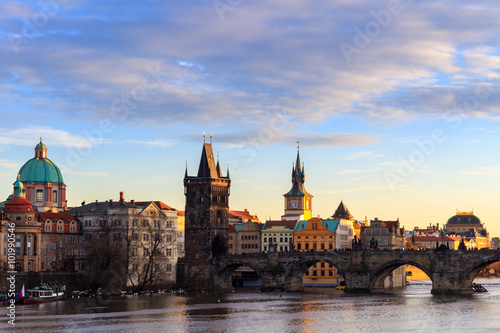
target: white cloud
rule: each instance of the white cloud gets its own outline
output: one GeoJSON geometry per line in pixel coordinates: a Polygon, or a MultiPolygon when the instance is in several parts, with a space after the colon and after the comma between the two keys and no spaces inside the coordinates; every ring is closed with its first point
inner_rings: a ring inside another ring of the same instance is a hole
{"type": "Polygon", "coordinates": [[[483,167],[478,167],[467,170],[459,171],[458,173],[463,175],[474,176],[500,176],[500,168],[496,166],[481,166],[483,167]]]}
{"type": "Polygon", "coordinates": [[[40,136],[44,144],[52,146],[61,146],[86,148],[94,145],[92,139],[77,135],[72,134],[66,131],[44,126],[38,127],[14,128],[0,128],[0,141],[5,145],[35,146],[39,141],[40,136]]]}
{"type": "Polygon", "coordinates": [[[384,156],[383,154],[378,154],[372,151],[360,151],[362,152],[358,152],[354,153],[344,156],[344,159],[347,160],[369,159],[372,159],[384,156]]]}
{"type": "Polygon", "coordinates": [[[174,145],[177,142],[174,140],[157,140],[151,141],[131,140],[126,140],[127,143],[130,143],[136,145],[140,145],[150,147],[155,147],[162,148],[174,145]]]}

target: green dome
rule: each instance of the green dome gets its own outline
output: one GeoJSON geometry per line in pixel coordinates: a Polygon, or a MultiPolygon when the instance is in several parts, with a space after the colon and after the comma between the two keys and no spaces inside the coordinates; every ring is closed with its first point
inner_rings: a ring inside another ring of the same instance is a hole
{"type": "Polygon", "coordinates": [[[20,178],[21,183],[45,183],[64,184],[62,175],[59,169],[50,159],[46,158],[32,158],[25,163],[21,168],[19,172],[20,178]]]}
{"type": "Polygon", "coordinates": [[[41,142],[35,147],[35,149],[39,148],[37,149],[46,149],[46,146],[41,142]]]}

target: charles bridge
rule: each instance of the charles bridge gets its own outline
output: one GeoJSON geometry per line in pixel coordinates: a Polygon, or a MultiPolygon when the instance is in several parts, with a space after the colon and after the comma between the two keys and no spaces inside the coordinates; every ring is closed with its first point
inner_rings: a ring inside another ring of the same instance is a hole
{"type": "Polygon", "coordinates": [[[458,251],[446,249],[438,250],[381,250],[301,252],[279,252],[238,255],[223,255],[212,261],[207,267],[210,271],[212,286],[219,289],[231,288],[231,276],[238,267],[245,266],[252,268],[261,279],[261,290],[280,289],[290,291],[299,291],[303,289],[303,275],[311,266],[318,262],[324,262],[332,264],[337,270],[338,274],[344,277],[345,283],[345,292],[380,292],[384,290],[383,280],[391,271],[400,266],[407,264],[415,266],[425,272],[432,282],[432,294],[466,294],[473,293],[472,283],[478,272],[493,262],[500,261],[500,250],[474,250],[458,251]]]}

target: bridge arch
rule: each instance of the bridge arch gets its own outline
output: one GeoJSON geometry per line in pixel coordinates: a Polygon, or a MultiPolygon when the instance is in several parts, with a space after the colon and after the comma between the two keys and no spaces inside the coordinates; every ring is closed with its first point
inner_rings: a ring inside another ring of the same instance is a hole
{"type": "MultiPolygon", "coordinates": [[[[288,269],[284,277],[288,284],[288,290],[293,290],[298,291],[303,290],[303,278],[305,273],[314,265],[319,262],[324,262],[329,264],[333,266],[337,270],[337,274],[342,276],[345,281],[345,272],[340,264],[338,256],[329,254],[331,255],[310,255],[302,257],[298,260],[290,264],[288,269]]],[[[311,254],[311,252],[307,253],[311,254]]]]}
{"type": "Polygon", "coordinates": [[[386,263],[381,267],[374,271],[370,283],[370,288],[372,291],[385,290],[384,282],[385,278],[393,271],[397,268],[406,265],[411,265],[416,267],[423,271],[429,278],[432,282],[432,274],[430,268],[415,261],[409,260],[393,260],[386,263]]]}
{"type": "Polygon", "coordinates": [[[491,264],[500,261],[500,255],[494,255],[482,258],[480,262],[473,262],[470,268],[466,270],[463,278],[460,282],[460,286],[462,290],[472,289],[472,284],[475,278],[479,272],[491,264]]]}
{"type": "Polygon", "coordinates": [[[219,279],[218,283],[222,288],[229,289],[233,288],[231,282],[231,278],[233,274],[239,268],[244,266],[250,268],[255,271],[255,272],[262,281],[263,277],[263,274],[259,267],[255,266],[251,261],[241,260],[235,260],[233,261],[226,262],[219,267],[217,271],[218,279],[219,279]]]}

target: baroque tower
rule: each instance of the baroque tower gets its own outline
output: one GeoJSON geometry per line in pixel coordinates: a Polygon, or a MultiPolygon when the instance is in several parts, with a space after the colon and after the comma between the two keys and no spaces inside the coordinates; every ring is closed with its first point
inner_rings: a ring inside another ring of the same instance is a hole
{"type": "Polygon", "coordinates": [[[312,216],[312,201],[313,195],[307,192],[304,186],[305,180],[305,176],[304,167],[301,163],[300,158],[299,149],[298,147],[296,162],[292,170],[292,189],[284,195],[284,207],[285,215],[282,216],[282,220],[309,220],[312,216]]]}
{"type": "Polygon", "coordinates": [[[227,253],[228,235],[228,220],[229,208],[230,182],[229,169],[225,178],[222,174],[219,161],[215,165],[215,160],[212,148],[211,140],[212,136],[210,136],[210,143],[204,142],[198,172],[196,176],[188,176],[187,166],[184,181],[184,192],[186,197],[185,216],[185,251],[186,259],[190,261],[196,260],[205,261],[223,254],[227,253]]]}

